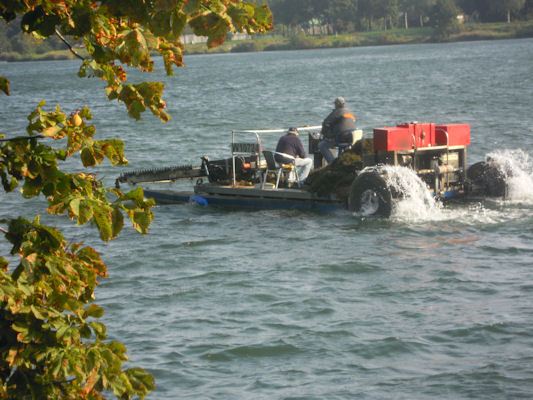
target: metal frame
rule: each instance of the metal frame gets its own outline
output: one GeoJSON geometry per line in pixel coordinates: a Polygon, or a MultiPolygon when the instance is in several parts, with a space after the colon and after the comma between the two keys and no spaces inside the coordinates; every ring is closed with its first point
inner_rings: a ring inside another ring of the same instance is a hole
{"type": "MultiPolygon", "coordinates": [[[[236,185],[235,160],[235,153],[234,149],[235,141],[235,134],[255,134],[260,151],[261,149],[261,139],[259,134],[286,133],[288,129],[270,129],[268,130],[236,130],[232,131],[232,141],[231,145],[232,157],[232,169],[233,167],[232,186],[235,187],[236,185]]],[[[297,131],[307,131],[321,129],[320,125],[315,126],[309,126],[297,127],[297,131]]]]}
{"type": "Polygon", "coordinates": [[[273,172],[276,177],[275,189],[277,190],[279,185],[280,180],[282,173],[287,172],[294,172],[296,178],[297,186],[300,187],[298,171],[297,171],[295,163],[295,158],[288,154],[278,152],[268,151],[263,151],[263,154],[267,163],[267,168],[264,174],[261,185],[261,189],[264,189],[269,172],[273,172]],[[278,154],[283,156],[283,157],[292,159],[292,164],[286,164],[280,163],[275,160],[275,155],[278,154]],[[269,155],[267,158],[267,153],[269,155]]]}

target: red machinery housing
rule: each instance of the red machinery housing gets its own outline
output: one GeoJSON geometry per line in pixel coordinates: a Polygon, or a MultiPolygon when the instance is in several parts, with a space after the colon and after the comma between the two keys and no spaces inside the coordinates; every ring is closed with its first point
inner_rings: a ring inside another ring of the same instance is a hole
{"type": "Polygon", "coordinates": [[[470,144],[470,124],[455,124],[437,125],[434,123],[420,123],[414,122],[412,123],[399,124],[395,127],[389,127],[375,128],[373,132],[374,136],[374,150],[391,151],[409,150],[419,148],[423,148],[439,146],[462,146],[470,144]]]}

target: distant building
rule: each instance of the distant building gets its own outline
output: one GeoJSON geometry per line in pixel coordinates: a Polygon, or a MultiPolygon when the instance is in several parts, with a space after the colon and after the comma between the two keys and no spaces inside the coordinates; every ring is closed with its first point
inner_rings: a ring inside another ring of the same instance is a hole
{"type": "Polygon", "coordinates": [[[243,40],[250,40],[252,37],[246,33],[231,33],[227,35],[227,39],[230,40],[236,41],[243,40]]]}
{"type": "Polygon", "coordinates": [[[204,36],[197,36],[193,34],[185,34],[181,36],[181,39],[184,44],[189,44],[206,43],[208,38],[204,36]]]}
{"type": "MultiPolygon", "coordinates": [[[[190,44],[207,43],[208,38],[204,36],[197,36],[193,34],[185,34],[181,36],[182,43],[186,44],[190,44]]],[[[227,35],[227,40],[239,41],[240,40],[248,40],[252,37],[246,33],[231,33],[227,35]]]]}

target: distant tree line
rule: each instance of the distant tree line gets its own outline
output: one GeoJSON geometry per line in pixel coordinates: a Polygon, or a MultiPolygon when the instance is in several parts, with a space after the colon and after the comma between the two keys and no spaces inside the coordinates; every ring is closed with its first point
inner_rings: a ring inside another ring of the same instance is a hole
{"type": "Polygon", "coordinates": [[[303,29],[310,33],[321,33],[331,34],[360,31],[385,30],[387,29],[429,25],[440,28],[446,19],[449,24],[460,15],[467,21],[480,22],[492,22],[503,21],[510,22],[515,19],[527,20],[533,17],[533,0],[266,0],[274,15],[274,24],[288,29],[295,28],[303,29]]]}
{"type": "Polygon", "coordinates": [[[20,17],[8,24],[4,23],[5,22],[0,23],[0,53],[39,54],[43,54],[50,51],[57,50],[61,50],[65,49],[65,44],[57,37],[52,37],[44,41],[35,39],[32,35],[23,35],[21,29],[21,17],[20,17]]]}
{"type": "MultiPolygon", "coordinates": [[[[248,0],[252,3],[261,4],[266,3],[272,11],[277,34],[292,36],[299,33],[311,35],[332,35],[340,33],[346,33],[428,26],[434,27],[438,36],[445,37],[457,29],[457,17],[462,16],[465,22],[510,22],[514,20],[533,20],[533,0],[248,0]]],[[[11,53],[16,54],[37,55],[56,50],[65,50],[65,45],[59,38],[52,36],[45,41],[35,39],[30,35],[21,35],[20,18],[8,24],[0,24],[0,60],[11,53]]]]}

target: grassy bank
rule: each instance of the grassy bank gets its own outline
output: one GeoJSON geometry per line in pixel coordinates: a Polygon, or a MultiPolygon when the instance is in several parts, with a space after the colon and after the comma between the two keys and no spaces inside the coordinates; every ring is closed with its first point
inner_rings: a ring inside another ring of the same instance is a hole
{"type": "MultiPolygon", "coordinates": [[[[204,44],[186,45],[186,54],[194,54],[261,51],[290,50],[368,46],[434,42],[434,29],[430,27],[423,28],[397,29],[382,31],[362,32],[332,36],[309,36],[301,35],[289,37],[271,36],[264,36],[245,41],[226,42],[218,48],[212,49],[207,49],[204,44]]],[[[533,37],[533,21],[522,21],[509,24],[501,23],[466,24],[459,26],[458,31],[445,40],[451,42],[458,41],[491,40],[533,37]]]]}
{"type": "MultiPolygon", "coordinates": [[[[397,29],[383,31],[362,32],[330,36],[310,36],[300,35],[288,37],[284,37],[273,35],[259,36],[251,40],[239,41],[229,41],[214,49],[207,49],[205,44],[192,44],[186,45],[185,54],[200,54],[238,52],[248,52],[329,48],[389,45],[416,43],[427,43],[434,42],[434,29],[430,27],[423,28],[397,29]]],[[[510,24],[504,23],[472,23],[461,25],[458,31],[447,38],[447,42],[482,40],[491,40],[533,37],[533,21],[518,21],[510,24]]],[[[58,50],[39,54],[0,53],[0,61],[27,61],[50,60],[71,59],[76,58],[67,50],[58,50]]]]}
{"type": "Polygon", "coordinates": [[[477,24],[466,24],[461,26],[460,32],[451,36],[449,40],[452,41],[487,40],[492,40],[518,38],[533,37],[533,21],[520,21],[509,24],[505,23],[477,24]]]}
{"type": "Polygon", "coordinates": [[[14,52],[8,52],[0,54],[0,61],[16,62],[19,61],[38,61],[61,60],[65,60],[77,58],[68,50],[56,50],[38,54],[33,53],[27,54],[22,54],[14,52]]]}
{"type": "Polygon", "coordinates": [[[195,44],[186,46],[186,54],[196,54],[238,52],[274,51],[283,50],[296,50],[307,49],[370,46],[388,44],[423,43],[430,40],[433,30],[430,28],[416,28],[418,29],[380,31],[360,33],[342,34],[331,36],[322,35],[318,36],[307,36],[302,34],[289,37],[273,36],[267,36],[257,37],[251,40],[237,41],[230,41],[215,49],[207,49],[204,44],[195,44]]]}

